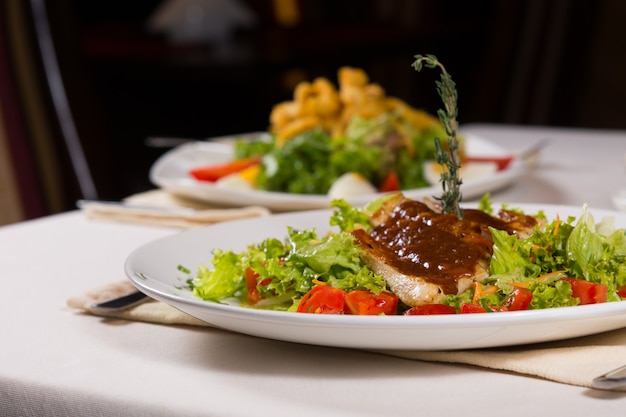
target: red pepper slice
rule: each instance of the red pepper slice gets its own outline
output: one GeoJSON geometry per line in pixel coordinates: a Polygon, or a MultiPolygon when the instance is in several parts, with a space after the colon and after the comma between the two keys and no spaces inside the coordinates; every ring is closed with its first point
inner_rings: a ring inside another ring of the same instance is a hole
{"type": "Polygon", "coordinates": [[[515,158],[512,156],[504,156],[502,157],[467,157],[463,160],[467,163],[476,162],[491,162],[496,163],[498,172],[506,169],[515,158]]]}
{"type": "Polygon", "coordinates": [[[214,182],[223,177],[243,170],[260,163],[260,157],[254,157],[252,158],[245,158],[224,163],[193,168],[189,170],[189,174],[196,179],[202,181],[214,182]]]}

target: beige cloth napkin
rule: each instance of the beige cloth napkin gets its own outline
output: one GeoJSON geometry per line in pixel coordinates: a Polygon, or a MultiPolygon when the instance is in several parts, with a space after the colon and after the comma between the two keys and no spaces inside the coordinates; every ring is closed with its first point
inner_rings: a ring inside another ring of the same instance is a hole
{"type": "Polygon", "coordinates": [[[251,206],[232,208],[215,207],[199,202],[174,196],[162,190],[152,190],[147,192],[136,194],[123,200],[126,205],[111,204],[99,202],[82,202],[81,209],[86,217],[93,220],[138,223],[180,228],[184,229],[214,223],[245,218],[266,216],[272,213],[266,208],[258,206],[251,206]],[[148,209],[153,207],[157,209],[148,209]]]}
{"type": "Polygon", "coordinates": [[[176,324],[206,326],[210,326],[209,324],[187,314],[167,304],[151,299],[130,309],[107,312],[93,309],[91,305],[124,296],[138,290],[128,281],[121,281],[113,283],[107,285],[70,298],[67,301],[68,307],[86,312],[95,315],[111,318],[162,324],[176,324]]]}
{"type": "MultiPolygon", "coordinates": [[[[376,350],[375,352],[407,359],[426,361],[465,364],[532,376],[567,384],[591,388],[593,378],[626,364],[626,328],[614,331],[575,339],[517,347],[455,351],[408,351],[376,350]]],[[[128,310],[106,313],[107,317],[164,324],[179,324],[205,326],[211,326],[164,303],[153,300],[128,310]]],[[[91,308],[92,304],[107,300],[136,291],[129,281],[121,281],[69,299],[68,306],[89,313],[102,316],[101,312],[96,312],[91,308]]]]}

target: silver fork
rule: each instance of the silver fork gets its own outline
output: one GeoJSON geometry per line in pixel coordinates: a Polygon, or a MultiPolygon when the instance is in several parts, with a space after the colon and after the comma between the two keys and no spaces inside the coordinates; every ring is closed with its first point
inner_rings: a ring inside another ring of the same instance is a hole
{"type": "Polygon", "coordinates": [[[99,303],[92,304],[90,307],[91,310],[98,313],[107,313],[129,309],[152,299],[140,291],[138,290],[129,294],[99,303]]]}
{"type": "Polygon", "coordinates": [[[592,382],[592,387],[594,388],[606,390],[611,390],[622,387],[626,387],[626,365],[620,367],[595,378],[592,382]]]}

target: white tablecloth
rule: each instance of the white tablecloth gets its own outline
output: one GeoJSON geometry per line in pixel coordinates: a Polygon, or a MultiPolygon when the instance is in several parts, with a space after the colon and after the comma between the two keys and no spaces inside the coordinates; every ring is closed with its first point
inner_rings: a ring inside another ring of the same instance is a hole
{"type": "MultiPolygon", "coordinates": [[[[90,221],[77,211],[0,228],[0,353],[0,416],[291,416],[353,416],[479,415],[516,416],[533,412],[554,416],[623,416],[626,409],[626,393],[597,391],[521,376],[469,367],[412,361],[353,350],[308,346],[255,338],[214,329],[170,326],[109,320],[81,314],[66,307],[68,296],[123,278],[123,262],[133,249],[154,239],[177,232],[173,229],[90,221]]],[[[505,190],[492,194],[495,201],[566,204],[611,209],[610,192],[625,185],[626,132],[618,132],[474,125],[464,129],[515,150],[544,137],[551,139],[538,165],[505,190]]]]}

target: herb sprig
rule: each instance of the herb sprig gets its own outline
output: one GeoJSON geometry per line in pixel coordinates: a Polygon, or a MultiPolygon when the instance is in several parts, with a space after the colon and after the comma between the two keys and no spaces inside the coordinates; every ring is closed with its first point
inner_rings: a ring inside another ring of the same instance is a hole
{"type": "Polygon", "coordinates": [[[457,93],[456,86],[450,75],[434,55],[414,55],[415,60],[412,66],[419,72],[423,66],[430,68],[441,68],[440,80],[436,81],[437,90],[443,101],[444,109],[438,109],[437,114],[448,136],[448,151],[444,150],[439,138],[435,138],[436,155],[435,156],[436,162],[443,166],[441,177],[443,192],[442,197],[434,197],[441,202],[443,213],[455,213],[461,220],[463,216],[463,211],[460,205],[462,198],[460,188],[462,181],[459,175],[461,164],[457,134],[458,125],[457,120],[457,93]]]}

